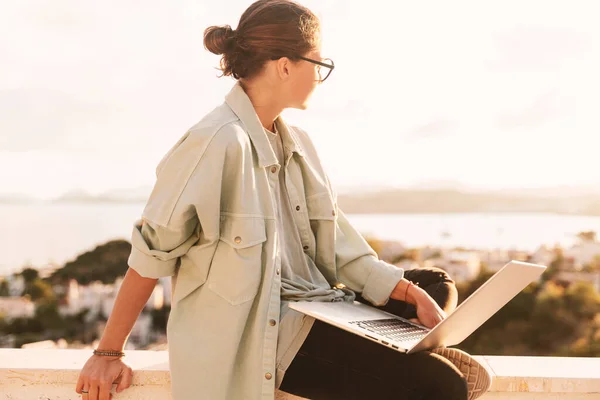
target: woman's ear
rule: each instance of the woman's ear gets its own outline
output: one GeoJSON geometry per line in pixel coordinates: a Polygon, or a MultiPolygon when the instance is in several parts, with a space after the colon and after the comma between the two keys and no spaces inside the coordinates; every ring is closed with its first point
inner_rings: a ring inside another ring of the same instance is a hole
{"type": "Polygon", "coordinates": [[[285,57],[281,57],[281,58],[277,60],[277,70],[279,77],[283,80],[287,80],[289,77],[291,73],[291,61],[289,58],[285,57]]]}

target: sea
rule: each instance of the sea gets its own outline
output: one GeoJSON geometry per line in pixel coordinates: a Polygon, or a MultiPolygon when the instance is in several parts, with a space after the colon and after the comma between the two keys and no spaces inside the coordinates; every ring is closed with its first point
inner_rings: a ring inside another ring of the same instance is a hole
{"type": "MultiPolygon", "coordinates": [[[[574,243],[578,232],[590,230],[600,232],[600,217],[551,214],[547,213],[464,213],[460,214],[348,214],[349,220],[365,237],[397,241],[408,247],[428,246],[461,247],[476,249],[509,249],[533,251],[541,245],[553,246],[557,244],[567,247],[574,243]]],[[[130,240],[134,221],[140,217],[144,203],[40,203],[36,204],[0,204],[0,276],[21,270],[24,266],[41,267],[51,263],[61,265],[76,258],[80,254],[110,240],[117,239],[130,240]]]]}

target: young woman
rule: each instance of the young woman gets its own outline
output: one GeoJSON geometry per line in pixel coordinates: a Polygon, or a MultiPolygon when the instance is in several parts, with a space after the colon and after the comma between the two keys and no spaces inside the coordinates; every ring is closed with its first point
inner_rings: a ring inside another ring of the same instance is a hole
{"type": "Polygon", "coordinates": [[[321,55],[320,22],[309,9],[287,0],[258,0],[244,12],[235,31],[230,26],[210,27],[205,32],[205,48],[221,56],[222,72],[238,80],[222,103],[188,130],[163,158],[157,168],[157,180],[141,218],[134,225],[128,271],[98,348],[83,368],[75,390],[86,400],[106,399],[115,380],[119,382],[117,393],[130,385],[132,370],[120,359],[126,338],[159,277],[172,275],[173,297],[167,328],[173,399],[195,399],[273,399],[276,388],[312,399],[474,399],[489,388],[490,378],[483,366],[460,350],[442,349],[410,355],[399,353],[289,309],[289,301],[361,301],[408,318],[415,318],[428,327],[436,326],[457,304],[455,283],[441,269],[404,270],[380,260],[338,207],[336,195],[309,136],[302,129],[286,124],[279,115],[286,108],[305,109],[310,95],[332,72],[335,64],[321,55]]]}

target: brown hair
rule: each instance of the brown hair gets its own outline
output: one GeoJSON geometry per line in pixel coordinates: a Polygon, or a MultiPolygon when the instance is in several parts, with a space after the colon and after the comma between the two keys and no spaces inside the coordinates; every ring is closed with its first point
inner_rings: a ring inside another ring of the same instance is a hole
{"type": "Polygon", "coordinates": [[[204,47],[214,54],[221,55],[220,68],[225,76],[231,75],[236,79],[252,77],[261,70],[266,61],[283,57],[288,57],[292,59],[299,55],[304,55],[315,48],[319,39],[320,25],[318,18],[309,9],[289,0],[259,0],[254,3],[242,14],[237,29],[233,30],[230,25],[216,26],[209,26],[204,33],[204,47]]]}

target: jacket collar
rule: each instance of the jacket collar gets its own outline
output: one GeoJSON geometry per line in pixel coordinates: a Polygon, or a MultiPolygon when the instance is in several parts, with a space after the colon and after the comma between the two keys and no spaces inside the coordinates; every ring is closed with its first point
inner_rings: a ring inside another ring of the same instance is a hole
{"type": "MultiPolygon", "coordinates": [[[[238,117],[246,129],[253,144],[257,151],[260,167],[266,167],[277,163],[277,158],[270,144],[269,140],[249,98],[239,83],[238,81],[226,96],[225,101],[227,104],[238,117]]],[[[288,126],[280,115],[275,121],[278,131],[282,136],[284,146],[290,151],[304,157],[304,152],[293,129],[288,126]]]]}

